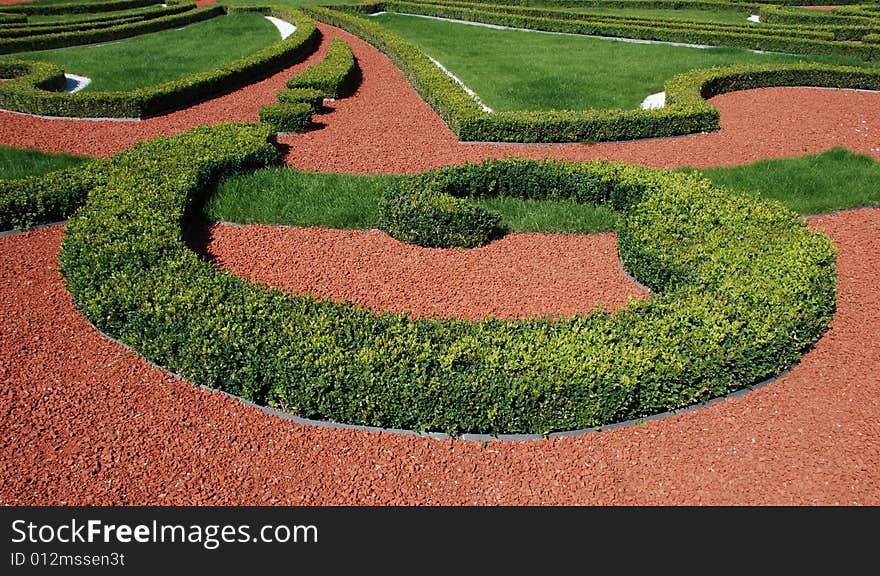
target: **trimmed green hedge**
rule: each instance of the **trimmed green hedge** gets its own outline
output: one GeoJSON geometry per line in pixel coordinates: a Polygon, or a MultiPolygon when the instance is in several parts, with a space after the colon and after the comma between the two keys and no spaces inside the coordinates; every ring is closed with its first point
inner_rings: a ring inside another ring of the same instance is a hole
{"type": "Polygon", "coordinates": [[[307,102],[284,102],[276,104],[267,105],[260,108],[259,115],[260,121],[271,125],[279,132],[302,132],[308,130],[312,124],[311,120],[313,111],[312,105],[307,102]]]}
{"type": "Polygon", "coordinates": [[[35,15],[49,15],[91,13],[98,13],[131,9],[149,6],[156,4],[156,0],[106,0],[107,1],[57,3],[53,4],[29,3],[2,6],[2,12],[9,13],[35,15]]]}
{"type": "Polygon", "coordinates": [[[43,176],[9,180],[0,180],[0,231],[29,228],[38,225],[65,220],[84,203],[90,190],[103,181],[102,160],[93,160],[86,165],[51,172],[43,176]]]}
{"type": "MultiPolygon", "coordinates": [[[[181,14],[195,10],[196,6],[193,2],[172,4],[165,8],[150,8],[133,13],[104,17],[83,19],[74,21],[62,21],[49,23],[27,24],[23,26],[7,27],[0,28],[0,39],[34,37],[34,45],[39,46],[43,43],[51,43],[57,41],[54,35],[79,31],[90,32],[112,28],[122,25],[130,26],[134,24],[181,14]]],[[[90,34],[85,34],[83,40],[74,44],[82,44],[94,41],[90,34]]],[[[64,42],[73,41],[67,36],[63,36],[64,42]]],[[[167,27],[181,25],[177,21],[167,27]]],[[[147,30],[151,32],[156,30],[147,30]]]]}
{"type": "Polygon", "coordinates": [[[471,248],[484,245],[502,236],[505,232],[499,215],[453,195],[435,190],[434,182],[424,183],[410,179],[386,192],[380,204],[380,227],[391,236],[401,241],[426,247],[459,248],[471,248]]]}
{"type": "Polygon", "coordinates": [[[320,34],[313,21],[302,12],[278,6],[264,7],[218,7],[228,13],[255,12],[272,15],[296,24],[297,29],[292,35],[253,54],[208,71],[192,74],[183,78],[154,86],[126,92],[88,92],[64,93],[50,90],[60,90],[63,85],[51,87],[42,82],[43,65],[24,61],[0,60],[0,67],[5,62],[12,62],[20,68],[29,68],[32,72],[13,75],[14,79],[0,84],[0,109],[50,116],[82,117],[144,118],[187,106],[224,93],[303,60],[315,50],[320,40],[320,34]]]}
{"type": "Polygon", "coordinates": [[[188,10],[184,12],[147,20],[121,24],[93,29],[82,29],[66,32],[50,33],[11,38],[0,38],[0,54],[61,48],[85,44],[108,42],[182,26],[210,19],[224,14],[224,8],[218,4],[204,8],[188,10]]]}
{"type": "Polygon", "coordinates": [[[624,267],[656,292],[650,300],[632,302],[614,315],[601,310],[564,319],[490,320],[479,322],[411,318],[393,313],[376,314],[353,305],[287,294],[248,283],[200,258],[182,241],[206,189],[222,175],[276,160],[270,126],[233,124],[198,128],[185,134],[143,142],[111,159],[105,182],[92,190],[86,203],[68,223],[61,250],[62,274],[77,306],[96,327],[185,379],[307,417],[374,426],[450,432],[535,433],[600,426],[687,406],[754,384],[791,366],[823,335],[833,314],[836,294],[835,249],[827,236],[811,232],[797,216],[779,204],[716,189],[698,176],[604,162],[575,165],[503,161],[467,168],[471,175],[541,174],[538,187],[566,181],[572,172],[599,197],[623,208],[618,244],[624,267]]]}
{"type": "Polygon", "coordinates": [[[719,114],[705,99],[727,91],[764,87],[802,85],[880,90],[880,69],[833,66],[807,63],[724,67],[699,70],[676,76],[666,83],[667,103],[665,107],[653,110],[532,111],[486,113],[415,45],[400,36],[365,18],[328,7],[307,6],[303,9],[317,19],[345,30],[367,41],[390,58],[418,93],[437,113],[461,141],[520,142],[595,142],[671,136],[718,130],[719,114]]]}
{"type": "Polygon", "coordinates": [[[11,24],[26,24],[27,20],[27,16],[23,14],[12,14],[4,13],[0,12],[0,24],[6,25],[11,24]]]}
{"type": "Polygon", "coordinates": [[[350,48],[343,39],[333,38],[323,59],[287,81],[288,90],[278,92],[277,96],[278,104],[265,106],[260,109],[260,120],[275,126],[279,132],[301,132],[312,128],[311,113],[322,111],[324,98],[341,98],[354,93],[360,78],[360,72],[350,48]]]}
{"type": "Polygon", "coordinates": [[[356,60],[348,44],[340,38],[333,38],[323,60],[291,78],[286,84],[289,89],[309,88],[321,91],[326,98],[340,98],[350,95],[356,89],[359,78],[359,71],[356,60]]]}
{"type": "MultiPolygon", "coordinates": [[[[463,0],[454,2],[409,0],[403,3],[389,2],[384,8],[422,14],[431,7],[447,12],[451,9],[474,10],[502,14],[513,14],[544,19],[574,21],[590,26],[605,26],[615,34],[636,35],[641,34],[656,35],[662,29],[665,36],[674,37],[677,30],[682,39],[697,33],[708,44],[743,42],[753,45],[755,36],[783,38],[802,38],[831,41],[836,40],[859,40],[864,35],[878,31],[880,24],[877,20],[853,19],[823,21],[821,16],[814,17],[811,21],[800,23],[794,19],[790,23],[780,20],[776,23],[762,22],[759,27],[744,20],[742,24],[703,22],[670,17],[615,15],[601,13],[575,12],[558,8],[528,7],[488,4],[477,4],[463,0]],[[424,7],[413,11],[413,5],[424,7]],[[732,34],[735,38],[732,42],[728,37],[732,34]]],[[[813,10],[805,12],[818,13],[813,10]]]]}
{"type": "Polygon", "coordinates": [[[323,91],[316,89],[308,88],[285,89],[277,92],[276,96],[278,103],[304,103],[308,105],[312,112],[320,112],[324,109],[323,102],[325,97],[323,91]]]}

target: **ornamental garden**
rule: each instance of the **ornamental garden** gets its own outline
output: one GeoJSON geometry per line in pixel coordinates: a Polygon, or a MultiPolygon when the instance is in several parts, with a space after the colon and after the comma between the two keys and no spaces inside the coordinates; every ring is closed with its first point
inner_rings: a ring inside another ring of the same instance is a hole
{"type": "MultiPolygon", "coordinates": [[[[305,174],[283,165],[278,135],[316,130],[313,117],[335,100],[356,97],[363,73],[349,43],[334,37],[319,60],[291,78],[254,123],[226,122],[145,140],[107,159],[44,154],[12,148],[0,149],[0,230],[15,230],[67,220],[60,258],[64,282],[78,308],[94,327],[165,369],[193,382],[305,418],[348,424],[454,434],[542,434],[601,427],[684,408],[759,384],[793,367],[824,335],[836,310],[836,250],[826,235],[808,230],[803,215],[877,204],[880,190],[861,184],[880,175],[876,161],[839,148],[820,155],[731,168],[660,170],[617,162],[508,159],[459,164],[408,175],[305,174]],[[401,242],[439,249],[472,250],[515,232],[580,233],[615,231],[621,267],[651,292],[614,313],[603,309],[565,317],[474,320],[416,317],[265,288],[220,269],[196,250],[194,238],[208,221],[264,222],[380,230],[401,242]],[[309,185],[319,192],[308,208],[271,208],[309,185]],[[517,218],[525,209],[546,216],[528,224],[517,218]]],[[[38,116],[136,121],[169,113],[239,89],[307,59],[324,43],[318,24],[342,28],[385,54],[461,142],[588,143],[686,135],[719,130],[719,113],[707,99],[727,92],[780,85],[880,90],[880,4],[843,2],[833,10],[817,11],[782,4],[699,0],[506,0],[338,4],[154,3],[148,0],[42,1],[0,7],[0,109],[38,116]],[[645,96],[662,93],[662,106],[642,104],[645,96]]]]}

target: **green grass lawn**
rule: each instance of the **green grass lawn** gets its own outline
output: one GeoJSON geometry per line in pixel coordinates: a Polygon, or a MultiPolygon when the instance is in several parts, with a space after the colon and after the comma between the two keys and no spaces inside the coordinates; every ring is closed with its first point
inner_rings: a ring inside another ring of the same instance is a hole
{"type": "Polygon", "coordinates": [[[676,74],[695,69],[721,65],[796,62],[805,60],[854,65],[865,65],[856,59],[754,53],[747,50],[726,47],[703,49],[665,45],[630,43],[584,36],[573,36],[511,30],[500,30],[402,15],[382,14],[372,19],[413,42],[457,76],[474,91],[486,105],[497,111],[609,108],[636,109],[647,95],[664,90],[664,82],[676,74]]]}
{"type": "Polygon", "coordinates": [[[711,168],[698,170],[717,185],[731,189],[753,192],[763,197],[777,200],[802,215],[820,214],[832,211],[880,204],[880,163],[868,156],[854,153],[839,147],[824,153],[783,160],[767,160],[744,166],[711,168]]]}
{"type": "Polygon", "coordinates": [[[703,23],[748,25],[755,24],[747,20],[752,11],[747,9],[737,11],[731,10],[719,10],[672,9],[626,8],[599,8],[584,7],[582,8],[574,8],[565,11],[582,14],[592,14],[633,18],[646,18],[666,20],[684,20],[703,23]]]}
{"type": "MultiPolygon", "coordinates": [[[[203,210],[207,219],[251,224],[256,223],[352,229],[371,229],[379,226],[378,204],[384,190],[400,176],[370,176],[300,172],[292,169],[273,167],[224,180],[203,210]]],[[[880,204],[880,164],[869,157],[836,148],[828,152],[791,159],[765,161],[745,166],[705,169],[699,170],[717,185],[739,190],[753,191],[761,196],[778,200],[802,215],[880,204]]],[[[607,208],[565,202],[533,201],[510,198],[481,199],[476,203],[500,213],[507,228],[517,232],[588,233],[608,231],[616,229],[617,215],[607,208]]]]}
{"type": "Polygon", "coordinates": [[[91,158],[65,154],[49,154],[41,151],[29,149],[21,149],[0,144],[0,180],[24,178],[30,176],[40,176],[49,172],[78,165],[92,160],[91,158]]]}
{"type": "Polygon", "coordinates": [[[253,53],[281,39],[278,30],[263,16],[255,14],[242,14],[214,18],[187,26],[181,30],[174,29],[138,36],[113,43],[12,54],[7,57],[53,62],[64,67],[66,72],[92,78],[92,83],[83,91],[124,91],[150,86],[216,67],[253,53]]]}

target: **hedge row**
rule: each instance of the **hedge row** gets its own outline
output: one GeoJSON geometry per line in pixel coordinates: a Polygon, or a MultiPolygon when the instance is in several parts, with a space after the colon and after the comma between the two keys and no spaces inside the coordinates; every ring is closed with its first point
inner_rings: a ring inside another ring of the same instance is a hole
{"type": "Polygon", "coordinates": [[[836,11],[832,12],[802,9],[785,8],[778,6],[768,5],[761,8],[759,14],[762,23],[810,26],[819,26],[838,25],[849,26],[858,25],[872,27],[876,29],[878,25],[876,14],[872,17],[869,12],[857,12],[843,13],[836,11]]]}
{"type": "Polygon", "coordinates": [[[149,6],[156,4],[156,0],[106,0],[102,1],[75,2],[51,4],[29,3],[3,6],[0,10],[5,13],[9,13],[33,15],[50,15],[92,13],[99,13],[124,10],[149,6]]]}
{"type": "Polygon", "coordinates": [[[26,26],[35,26],[54,25],[77,24],[115,20],[143,14],[167,14],[169,10],[194,4],[189,0],[170,0],[163,6],[154,4],[140,8],[134,8],[126,10],[101,13],[90,13],[78,15],[68,15],[62,20],[57,20],[49,22],[38,22],[30,21],[28,15],[23,14],[15,16],[25,19],[23,23],[16,23],[12,25],[13,27],[26,26]]]}
{"type": "Polygon", "coordinates": [[[152,20],[188,12],[194,10],[196,6],[193,2],[170,5],[166,8],[152,8],[134,13],[109,17],[87,19],[78,21],[66,21],[49,23],[31,24],[14,27],[5,27],[0,30],[0,38],[16,38],[32,36],[42,36],[81,31],[85,32],[98,30],[152,20]]]}
{"type": "Polygon", "coordinates": [[[653,110],[614,110],[499,112],[487,114],[451,79],[436,66],[413,44],[368,19],[327,7],[308,6],[304,9],[317,19],[339,27],[362,38],[387,55],[397,66],[420,95],[438,114],[459,139],[465,141],[526,142],[592,142],[670,136],[717,130],[719,126],[719,113],[704,100],[725,91],[774,86],[809,85],[832,87],[874,89],[880,88],[880,72],[875,68],[841,67],[813,64],[738,66],[700,70],[677,76],[666,83],[667,106],[653,110]]]}
{"type": "Polygon", "coordinates": [[[279,132],[303,132],[313,127],[312,114],[323,109],[324,98],[333,99],[345,97],[354,92],[360,79],[360,74],[355,57],[347,43],[339,38],[333,38],[322,61],[309,67],[303,72],[294,76],[286,83],[287,89],[277,93],[278,103],[262,107],[260,111],[260,120],[275,126],[279,132]]]}
{"type": "Polygon", "coordinates": [[[365,425],[460,433],[539,433],[599,426],[694,404],[756,383],[793,365],[824,333],[835,309],[835,248],[826,236],[810,232],[792,211],[748,194],[728,194],[699,177],[607,162],[576,164],[500,161],[464,168],[468,181],[499,182],[497,189],[517,193],[569,181],[569,174],[589,190],[585,194],[623,208],[618,246],[626,268],[656,292],[651,299],[631,303],[613,315],[601,310],[564,319],[491,320],[479,322],[411,318],[404,314],[374,313],[353,305],[287,294],[249,283],[211,265],[186,247],[183,238],[206,188],[223,174],[275,159],[270,127],[263,125],[218,125],[141,143],[111,159],[105,183],[93,189],[87,202],[68,223],[61,253],[63,276],[78,308],[101,330],[188,380],[308,417],[365,425]]]}
{"type": "Polygon", "coordinates": [[[609,24],[624,24],[629,26],[679,30],[684,31],[695,30],[705,32],[722,32],[740,34],[753,34],[757,32],[766,36],[777,36],[811,38],[832,40],[836,37],[834,31],[803,26],[764,25],[757,27],[743,19],[743,24],[700,22],[684,19],[641,16],[615,15],[600,13],[576,12],[559,9],[539,7],[523,7],[500,5],[484,5],[466,1],[454,2],[422,1],[415,0],[400,4],[390,2],[384,7],[412,13],[409,8],[413,5],[445,10],[455,9],[504,14],[513,14],[527,17],[609,24]]]}
{"type": "Polygon", "coordinates": [[[292,35],[253,54],[208,71],[192,74],[180,79],[136,90],[124,92],[78,92],[73,94],[49,91],[60,90],[60,86],[50,87],[40,83],[40,73],[47,68],[40,64],[17,61],[16,66],[28,68],[33,72],[11,75],[13,79],[0,84],[0,109],[43,115],[69,117],[114,117],[118,118],[147,117],[183,107],[232,90],[302,60],[315,50],[320,40],[320,34],[313,21],[302,12],[279,6],[264,7],[218,7],[230,14],[254,11],[275,16],[296,24],[297,28],[292,35]]]}
{"type": "MultiPolygon", "coordinates": [[[[519,6],[549,6],[564,8],[631,8],[677,10],[678,9],[739,11],[752,10],[754,14],[762,7],[768,4],[775,5],[804,5],[803,0],[751,0],[747,1],[723,0],[577,0],[469,0],[478,4],[499,4],[519,6]]],[[[846,5],[856,5],[863,4],[865,0],[831,0],[823,4],[846,5]]]]}
{"type": "Polygon", "coordinates": [[[699,25],[690,29],[678,26],[669,27],[632,23],[597,20],[572,20],[523,16],[505,12],[498,12],[403,2],[385,2],[386,10],[403,13],[441,17],[505,26],[563,33],[644,39],[647,40],[737,47],[754,50],[771,51],[800,54],[834,55],[851,57],[867,61],[880,60],[880,52],[873,47],[839,41],[764,34],[758,30],[751,32],[732,32],[708,29],[699,25]]]}
{"type": "Polygon", "coordinates": [[[595,22],[618,23],[624,22],[636,26],[647,26],[653,28],[688,30],[696,29],[705,32],[725,32],[739,34],[759,34],[763,36],[774,36],[798,38],[810,38],[830,40],[860,40],[864,35],[880,31],[880,20],[855,19],[846,21],[842,24],[836,24],[832,21],[824,22],[820,25],[814,22],[800,24],[796,22],[775,24],[762,21],[760,26],[746,23],[744,18],[742,24],[699,22],[683,19],[640,16],[622,16],[599,13],[574,12],[558,9],[476,4],[470,1],[446,2],[410,0],[409,2],[421,5],[478,9],[493,12],[517,14],[532,17],[595,22]]]}
{"type": "Polygon", "coordinates": [[[66,220],[78,208],[83,204],[90,190],[103,181],[102,160],[95,160],[84,166],[80,166],[51,172],[43,176],[9,180],[0,180],[0,231],[15,229],[23,229],[42,224],[66,220]]]}
{"type": "Polygon", "coordinates": [[[9,14],[0,12],[0,24],[6,25],[13,24],[27,24],[27,16],[22,14],[9,14]]]}
{"type": "MultiPolygon", "coordinates": [[[[744,11],[750,9],[757,12],[763,4],[758,2],[747,2],[703,0],[539,0],[468,0],[472,3],[497,5],[554,7],[567,9],[582,8],[630,8],[674,10],[678,9],[744,11]]],[[[373,4],[363,4],[369,6],[382,6],[384,2],[377,2],[373,4]]]]}
{"type": "Polygon", "coordinates": [[[321,91],[325,98],[340,98],[350,95],[356,89],[359,78],[359,71],[356,60],[348,44],[340,38],[333,38],[331,42],[326,55],[321,62],[310,67],[303,72],[291,78],[286,84],[289,89],[302,88],[309,88],[321,91]]]}
{"type": "Polygon", "coordinates": [[[51,49],[87,44],[107,42],[187,25],[223,15],[225,11],[219,4],[208,7],[188,10],[184,12],[142,21],[120,24],[92,29],[43,34],[14,38],[0,38],[0,54],[51,49]]]}
{"type": "Polygon", "coordinates": [[[283,102],[262,106],[259,111],[259,117],[260,121],[273,126],[276,131],[286,133],[303,132],[308,130],[312,125],[312,114],[314,110],[313,106],[310,102],[293,101],[291,102],[283,102]]]}

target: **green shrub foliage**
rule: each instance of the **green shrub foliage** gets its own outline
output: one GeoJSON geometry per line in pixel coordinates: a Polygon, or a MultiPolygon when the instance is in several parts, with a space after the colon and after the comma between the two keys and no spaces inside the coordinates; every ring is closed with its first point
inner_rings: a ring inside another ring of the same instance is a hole
{"type": "Polygon", "coordinates": [[[359,78],[359,71],[356,60],[348,44],[340,38],[333,38],[323,60],[287,81],[287,87],[293,89],[313,89],[321,91],[325,98],[339,98],[350,95],[356,89],[359,78]]]}
{"type": "Polygon", "coordinates": [[[27,228],[37,225],[65,220],[84,203],[89,191],[103,180],[102,160],[94,160],[87,165],[51,172],[43,176],[9,180],[0,180],[0,231],[27,228]]]}
{"type": "Polygon", "coordinates": [[[279,132],[303,132],[310,128],[312,123],[311,119],[313,108],[311,104],[307,102],[284,102],[261,107],[259,113],[260,121],[270,124],[279,132]]]}
{"type": "Polygon", "coordinates": [[[101,1],[50,3],[31,3],[3,6],[2,11],[8,13],[42,15],[77,14],[84,13],[98,13],[138,8],[156,4],[155,0],[105,0],[101,1]]]}
{"type": "Polygon", "coordinates": [[[754,384],[791,366],[823,335],[834,312],[836,287],[835,250],[827,236],[811,232],[796,215],[778,204],[717,189],[699,176],[604,162],[573,164],[511,160],[451,168],[422,175],[418,181],[465,203],[472,194],[510,193],[608,202],[622,211],[618,245],[625,268],[654,291],[651,299],[633,302],[613,315],[600,309],[566,318],[471,321],[412,318],[406,314],[374,313],[350,304],[289,295],[247,282],[217,268],[188,248],[184,240],[205,190],[223,175],[276,161],[272,127],[264,124],[222,124],[141,143],[107,161],[101,182],[91,190],[86,204],[70,219],[61,248],[62,274],[78,308],[100,329],[157,363],[192,381],[311,418],[366,425],[451,432],[536,433],[601,426],[687,406],[754,384]]]}
{"type": "Polygon", "coordinates": [[[192,9],[155,18],[130,22],[125,21],[109,25],[90,28],[81,26],[67,31],[63,27],[53,28],[46,32],[34,31],[30,34],[13,37],[6,35],[0,36],[0,54],[61,48],[85,44],[106,42],[187,25],[223,15],[224,11],[221,6],[217,5],[198,9],[192,9]]]}
{"type": "Polygon", "coordinates": [[[297,88],[293,89],[282,90],[277,92],[277,101],[280,103],[304,103],[308,105],[312,112],[319,112],[323,110],[324,93],[320,90],[309,88],[297,88]]]}

